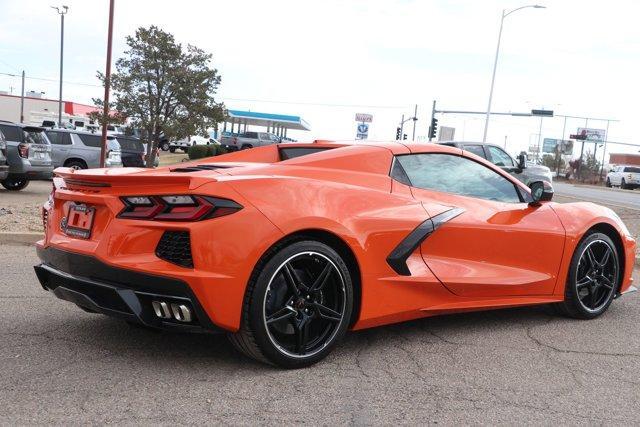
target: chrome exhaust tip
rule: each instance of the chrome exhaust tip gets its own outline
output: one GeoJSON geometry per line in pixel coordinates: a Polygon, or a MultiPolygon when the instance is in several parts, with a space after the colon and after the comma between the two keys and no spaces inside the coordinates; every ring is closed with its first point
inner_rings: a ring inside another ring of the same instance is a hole
{"type": "Polygon", "coordinates": [[[189,307],[183,304],[179,304],[171,303],[171,307],[173,314],[173,316],[177,321],[186,323],[191,322],[192,318],[191,311],[189,307]]]}
{"type": "Polygon", "coordinates": [[[156,301],[152,301],[152,306],[157,317],[164,319],[170,319],[172,316],[172,314],[168,304],[165,302],[156,301]]]}

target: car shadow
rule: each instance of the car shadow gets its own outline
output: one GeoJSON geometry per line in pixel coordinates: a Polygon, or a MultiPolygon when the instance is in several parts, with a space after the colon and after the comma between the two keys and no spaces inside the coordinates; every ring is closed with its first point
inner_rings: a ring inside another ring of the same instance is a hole
{"type": "MultiPolygon", "coordinates": [[[[256,371],[275,369],[247,358],[235,350],[224,334],[186,333],[159,330],[129,325],[119,320],[97,315],[82,313],[83,319],[71,323],[62,323],[50,334],[50,338],[66,341],[73,345],[79,357],[84,352],[91,354],[106,352],[117,354],[121,360],[152,359],[154,367],[186,365],[192,368],[200,366],[204,369],[242,369],[256,371]]],[[[365,330],[348,332],[332,358],[352,358],[359,348],[365,346],[374,351],[384,351],[390,346],[389,339],[409,341],[422,340],[431,336],[431,345],[447,345],[452,343],[446,337],[454,333],[456,341],[464,341],[467,337],[477,339],[478,334],[489,335],[498,329],[509,332],[546,324],[556,316],[548,306],[535,306],[429,317],[365,330]]]]}

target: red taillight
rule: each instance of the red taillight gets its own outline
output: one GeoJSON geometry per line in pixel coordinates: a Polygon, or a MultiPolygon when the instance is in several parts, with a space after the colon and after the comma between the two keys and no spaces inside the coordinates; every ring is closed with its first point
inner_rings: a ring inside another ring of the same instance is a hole
{"type": "Polygon", "coordinates": [[[19,156],[23,158],[28,158],[29,154],[29,148],[28,144],[20,143],[18,146],[18,148],[19,156]]]}
{"type": "Polygon", "coordinates": [[[242,206],[231,200],[205,196],[187,195],[168,195],[164,196],[130,196],[121,198],[126,207],[118,214],[118,218],[167,221],[196,221],[224,216],[240,210],[242,206]]]}

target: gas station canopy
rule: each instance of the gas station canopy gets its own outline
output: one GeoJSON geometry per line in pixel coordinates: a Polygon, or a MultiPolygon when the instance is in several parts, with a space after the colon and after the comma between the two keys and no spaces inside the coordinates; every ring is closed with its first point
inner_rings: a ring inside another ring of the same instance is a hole
{"type": "Polygon", "coordinates": [[[287,129],[308,131],[311,129],[309,124],[305,120],[298,116],[277,114],[256,112],[235,110],[227,110],[228,116],[225,122],[233,125],[244,125],[245,129],[247,125],[252,126],[262,126],[271,129],[282,130],[286,131],[287,129]]]}

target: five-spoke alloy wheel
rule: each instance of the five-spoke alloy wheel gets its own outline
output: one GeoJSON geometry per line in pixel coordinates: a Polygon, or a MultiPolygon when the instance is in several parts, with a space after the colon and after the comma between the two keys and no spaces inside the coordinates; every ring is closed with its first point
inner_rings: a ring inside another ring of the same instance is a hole
{"type": "Polygon", "coordinates": [[[596,317],[603,313],[608,308],[615,296],[619,283],[620,273],[620,265],[618,253],[615,244],[607,235],[595,231],[586,235],[576,249],[571,264],[565,294],[565,300],[560,307],[564,313],[572,317],[587,319],[596,317]]]}
{"type": "Polygon", "coordinates": [[[299,241],[284,247],[268,259],[250,282],[247,292],[241,330],[231,337],[231,342],[244,353],[256,359],[291,368],[307,366],[325,357],[344,334],[349,325],[353,303],[353,288],[351,274],[343,259],[333,248],[317,241],[299,241]]]}

